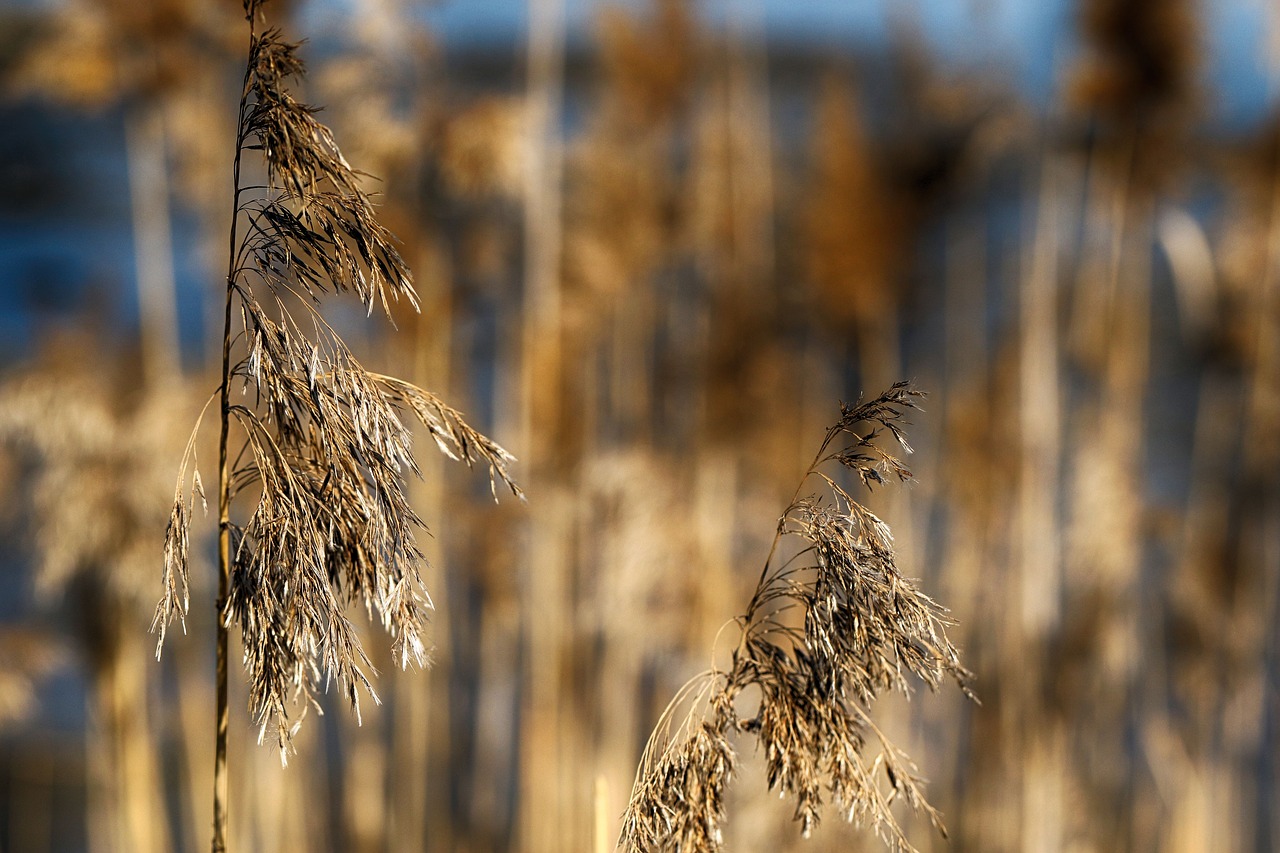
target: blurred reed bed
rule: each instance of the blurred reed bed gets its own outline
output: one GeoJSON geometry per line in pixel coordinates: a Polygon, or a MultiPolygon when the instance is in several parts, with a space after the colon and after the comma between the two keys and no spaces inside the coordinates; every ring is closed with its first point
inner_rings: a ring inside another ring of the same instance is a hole
{"type": "MultiPolygon", "coordinates": [[[[16,462],[7,493],[23,507],[26,546],[36,554],[32,593],[42,612],[55,614],[69,637],[45,650],[46,658],[55,649],[73,650],[86,675],[90,729],[85,758],[86,829],[95,849],[163,850],[172,847],[170,809],[179,805],[166,801],[160,779],[163,753],[183,761],[191,745],[180,713],[160,712],[159,674],[147,662],[143,646],[146,600],[154,597],[154,549],[149,541],[162,512],[153,493],[164,456],[184,443],[182,420],[193,416],[198,407],[191,395],[171,386],[161,391],[137,387],[138,358],[103,364],[98,356],[99,341],[79,334],[52,341],[35,363],[5,378],[0,435],[16,462]]],[[[33,665],[19,658],[12,661],[16,674],[33,665]]],[[[34,655],[36,672],[49,668],[34,655]]],[[[10,820],[21,823],[23,815],[11,813],[10,820]]]]}
{"type": "MultiPolygon", "coordinates": [[[[384,703],[357,727],[345,713],[314,720],[287,771],[265,750],[231,755],[246,772],[231,807],[239,850],[613,850],[646,739],[679,686],[730,654],[723,627],[750,597],[779,516],[834,408],[909,376],[930,395],[912,427],[914,481],[866,502],[894,531],[898,569],[945,605],[981,706],[950,690],[916,700],[881,698],[870,708],[888,738],[917,761],[951,839],[899,805],[891,813],[917,850],[1270,850],[1276,847],[1278,558],[1280,554],[1277,139],[1274,120],[1235,140],[1205,122],[1195,84],[1204,28],[1191,4],[1081,1],[1053,105],[1041,114],[989,76],[944,74],[902,15],[886,57],[796,57],[747,16],[711,30],[680,0],[656,0],[644,8],[601,9],[585,53],[563,39],[557,3],[535,3],[531,41],[517,63],[478,79],[395,3],[363,4],[321,39],[334,55],[317,63],[311,86],[353,162],[385,177],[374,199],[415,271],[422,309],[347,335],[353,351],[447,398],[518,455],[530,505],[493,507],[487,490],[430,459],[409,494],[420,517],[453,519],[425,542],[434,668],[405,675],[371,649],[384,703]]],[[[162,733],[144,749],[172,797],[163,810],[173,849],[199,849],[208,822],[201,778],[212,745],[188,740],[212,694],[204,664],[144,668],[162,733]]],[[[878,849],[874,836],[830,816],[803,839],[789,803],[768,792],[769,755],[741,746],[722,830],[727,851],[878,849]]],[[[110,838],[154,795],[95,782],[94,820],[110,838]]],[[[29,680],[53,664],[32,659],[11,669],[29,680]]],[[[131,571],[158,575],[157,546],[131,571]]],[[[103,728],[91,741],[104,757],[117,736],[103,728]]]]}

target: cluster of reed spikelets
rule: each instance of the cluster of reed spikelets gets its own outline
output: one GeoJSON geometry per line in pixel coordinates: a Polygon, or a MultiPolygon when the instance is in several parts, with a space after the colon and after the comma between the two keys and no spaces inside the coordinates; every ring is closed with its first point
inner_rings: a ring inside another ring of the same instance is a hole
{"type": "Polygon", "coordinates": [[[685,686],[667,708],[647,746],[624,819],[622,846],[631,851],[674,849],[695,851],[723,849],[727,790],[737,759],[730,739],[738,732],[752,733],[765,757],[768,786],[795,800],[795,818],[807,838],[820,819],[827,794],[850,820],[871,826],[892,850],[914,850],[889,807],[898,796],[942,828],[940,816],[923,797],[923,782],[914,763],[874,722],[870,708],[881,693],[894,690],[909,694],[908,674],[932,687],[951,676],[965,689],[970,676],[945,633],[943,610],[898,572],[890,529],[823,470],[835,464],[853,472],[865,487],[885,482],[885,474],[907,481],[911,471],[875,443],[877,423],[909,450],[900,423],[919,393],[902,382],[878,397],[854,407],[843,407],[782,515],[765,566],[744,614],[736,620],[741,632],[727,669],[704,672],[685,686]],[[751,695],[755,710],[739,716],[743,694],[751,695]],[[819,493],[804,495],[809,480],[815,480],[819,493]],[[863,754],[870,741],[875,757],[863,754]]]}
{"type": "MultiPolygon", "coordinates": [[[[378,213],[406,242],[392,246],[322,132],[299,112],[287,138],[318,140],[321,176],[248,200],[258,224],[245,256],[300,290],[335,276],[367,303],[399,291],[403,266],[415,267],[422,316],[389,302],[399,333],[333,318],[351,345],[309,320],[308,298],[262,298],[269,281],[254,281],[230,364],[236,397],[279,434],[253,427],[240,478],[244,581],[259,566],[280,583],[234,594],[228,615],[246,620],[251,680],[230,679],[230,709],[250,705],[269,731],[288,734],[297,718],[281,716],[295,683],[325,709],[343,701],[314,689],[327,664],[354,686],[370,668],[352,642],[386,613],[412,658],[414,635],[437,646],[431,671],[401,673],[389,648],[362,644],[384,706],[311,721],[286,772],[230,714],[231,835],[238,849],[609,850],[619,835],[635,849],[840,850],[875,846],[857,827],[818,814],[852,814],[895,845],[932,850],[1254,850],[1274,847],[1274,732],[1277,480],[1275,134],[1238,149],[1188,134],[1194,20],[1183,4],[1082,2],[1085,49],[1047,123],[994,84],[942,82],[918,46],[898,45],[899,67],[874,79],[833,61],[819,76],[771,74],[760,33],[745,24],[715,34],[672,0],[643,17],[616,10],[600,17],[598,68],[569,123],[556,114],[564,80],[553,17],[536,16],[526,91],[497,87],[477,97],[417,51],[415,109],[358,94],[325,120],[386,171],[378,213]],[[933,395],[913,429],[918,483],[855,499],[837,461],[789,499],[837,400],[876,390],[907,374],[933,395]],[[436,606],[429,632],[393,605],[414,574],[382,575],[359,550],[335,548],[337,576],[317,577],[320,559],[288,562],[253,544],[275,541],[279,518],[302,515],[281,541],[329,544],[306,495],[360,493],[360,478],[327,473],[325,444],[362,445],[371,453],[346,462],[391,497],[375,514],[335,519],[335,542],[367,534],[410,566],[402,498],[437,528],[424,581],[436,606]],[[405,447],[389,417],[425,413],[443,435],[470,440],[440,403],[359,366],[378,361],[440,390],[519,455],[531,504],[495,506],[459,473],[422,458],[423,480],[396,487],[387,462],[405,447]],[[325,604],[302,621],[340,629],[264,650],[285,582],[325,604]],[[975,673],[982,706],[951,690],[908,705],[896,688],[961,674],[952,642],[975,673]],[[922,772],[951,839],[889,802],[912,801],[922,772]],[[1223,188],[1222,227],[1182,197],[1194,178],[1223,188]],[[305,251],[326,225],[372,234],[368,258],[347,238],[305,251]],[[813,120],[798,138],[776,135],[776,112],[801,104],[813,120]],[[823,616],[853,613],[863,631],[823,632],[823,616]],[[356,392],[371,403],[362,426],[341,427],[356,392]],[[252,481],[286,456],[299,465],[271,484],[252,481]],[[950,640],[922,588],[952,608],[950,640]],[[879,79],[897,104],[886,120],[875,112],[879,79]],[[333,609],[352,589],[373,616],[333,609]],[[1222,156],[1179,161],[1191,138],[1222,156]],[[773,550],[763,578],[741,569],[773,550]],[[892,556],[874,516],[894,527],[892,556]],[[334,432],[311,433],[316,413],[334,432]]],[[[156,707],[182,723],[134,750],[185,803],[166,813],[143,776],[108,803],[111,746],[98,749],[94,825],[118,824],[126,849],[146,849],[138,815],[156,815],[176,847],[205,847],[211,690],[206,666],[173,659],[213,642],[212,607],[196,604],[187,640],[168,640],[162,668],[140,666],[156,707]]],[[[157,460],[148,406],[88,404],[65,410],[107,425],[84,432],[89,451],[46,450],[48,495],[69,494],[77,468],[135,477],[181,455],[187,427],[167,429],[178,449],[157,460]],[[85,463],[107,449],[124,451],[118,461],[85,463]]],[[[66,565],[67,553],[116,548],[98,527],[40,537],[44,565],[66,565]]],[[[154,538],[138,537],[140,556],[101,578],[154,580],[154,538]]],[[[174,532],[192,522],[191,556],[209,552],[188,480],[174,532]]],[[[50,665],[24,652],[1,673],[21,686],[50,665]]],[[[123,729],[121,710],[102,712],[102,743],[142,743],[123,729]]],[[[402,35],[412,27],[365,8],[360,30],[402,35]]],[[[50,532],[79,504],[34,501],[50,532]]],[[[277,38],[257,55],[287,71],[297,53],[277,38]]],[[[89,478],[75,497],[119,511],[89,478]]],[[[60,431],[25,428],[18,442],[56,441],[60,431]]],[[[143,517],[162,527],[171,507],[148,503],[143,517]]],[[[261,74],[268,101],[284,81],[261,74]]]]}

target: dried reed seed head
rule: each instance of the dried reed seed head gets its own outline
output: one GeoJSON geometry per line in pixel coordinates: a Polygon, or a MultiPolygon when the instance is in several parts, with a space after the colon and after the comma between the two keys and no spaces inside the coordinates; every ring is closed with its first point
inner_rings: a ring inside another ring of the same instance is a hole
{"type": "Polygon", "coordinates": [[[612,111],[616,118],[631,127],[652,125],[670,120],[686,103],[698,65],[698,40],[695,21],[686,0],[657,0],[654,16],[644,22],[618,6],[606,6],[600,14],[597,25],[605,84],[616,101],[612,111]]]}
{"type": "MultiPolygon", "coordinates": [[[[878,728],[867,710],[877,697],[888,691],[910,692],[907,675],[914,675],[932,688],[951,677],[967,695],[971,674],[960,665],[958,652],[946,637],[945,611],[898,573],[889,527],[858,503],[821,468],[833,462],[849,467],[867,486],[884,481],[886,473],[907,480],[910,471],[875,443],[878,425],[909,451],[902,428],[905,413],[922,394],[900,382],[880,396],[856,406],[842,406],[840,420],[829,429],[808,474],[825,484],[827,494],[798,498],[782,515],[776,537],[801,540],[792,557],[782,558],[777,542],[745,615],[739,620],[743,632],[730,671],[707,676],[716,686],[700,725],[685,725],[685,735],[659,744],[660,756],[643,764],[628,810],[622,842],[626,849],[717,850],[720,836],[689,832],[709,821],[705,795],[717,765],[707,761],[706,737],[735,729],[755,735],[764,754],[768,785],[794,800],[795,818],[806,836],[819,821],[828,795],[837,801],[847,819],[869,824],[893,851],[913,850],[889,807],[900,796],[942,831],[940,816],[926,801],[917,767],[878,728]],[[753,717],[738,720],[733,703],[752,687],[758,690],[759,702],[753,717]],[[868,742],[879,749],[874,759],[865,757],[868,742]]],[[[662,723],[653,737],[667,738],[662,723]]]]}
{"type": "Polygon", "coordinates": [[[215,0],[157,0],[147,3],[70,0],[48,15],[45,25],[36,32],[6,82],[21,95],[39,95],[76,106],[98,108],[117,100],[145,100],[173,96],[212,67],[221,67],[230,50],[229,32],[234,20],[225,5],[215,0]]]}
{"type": "Polygon", "coordinates": [[[314,119],[314,109],[298,102],[282,88],[287,80],[304,73],[295,45],[285,42],[274,28],[253,41],[246,95],[253,96],[241,132],[241,139],[254,139],[261,147],[267,164],[268,182],[278,193],[255,202],[248,208],[256,229],[245,243],[259,275],[269,286],[289,293],[295,285],[313,300],[328,289],[354,292],[371,312],[376,301],[390,314],[389,301],[404,297],[416,308],[418,304],[408,268],[396,248],[394,236],[378,221],[369,198],[361,189],[359,177],[342,156],[328,128],[314,119]]]}
{"type": "Polygon", "coordinates": [[[459,197],[478,197],[488,195],[518,198],[523,191],[527,158],[528,115],[524,100],[510,97],[489,96],[478,100],[443,118],[433,134],[440,172],[448,191],[459,197]]]}
{"type": "Polygon", "coordinates": [[[1274,199],[1272,190],[1280,172],[1280,114],[1273,113],[1265,122],[1231,150],[1221,165],[1227,190],[1220,228],[1214,243],[1216,265],[1220,273],[1215,282],[1217,288],[1215,309],[1207,319],[1211,323],[1205,343],[1206,357],[1234,371],[1253,370],[1265,351],[1256,329],[1257,317],[1269,311],[1269,269],[1272,262],[1271,237],[1274,199]]]}
{"type": "Polygon", "coordinates": [[[300,199],[328,181],[342,194],[358,193],[354,171],[342,156],[328,128],[314,118],[316,109],[298,101],[286,88],[288,81],[301,78],[305,72],[305,66],[297,53],[300,44],[285,41],[279,29],[270,28],[253,39],[250,49],[250,70],[244,94],[252,98],[244,120],[242,135],[255,137],[262,148],[271,187],[287,190],[300,199]]]}
{"type": "Polygon", "coordinates": [[[1197,54],[1198,24],[1192,4],[1183,0],[1085,0],[1080,10],[1080,27],[1089,55],[1075,76],[1073,98],[1080,104],[1108,120],[1126,122],[1155,113],[1184,108],[1193,90],[1197,54]]]}
{"type": "Polygon", "coordinates": [[[722,825],[726,816],[726,794],[736,763],[736,755],[728,739],[733,720],[728,694],[720,691],[713,699],[706,718],[697,722],[685,737],[666,743],[651,766],[643,767],[623,818],[622,843],[623,849],[650,851],[718,851],[723,849],[722,825]]]}
{"type": "MultiPolygon", "coordinates": [[[[799,602],[805,615],[806,653],[821,661],[825,656],[838,671],[853,679],[849,684],[866,701],[887,689],[908,690],[902,667],[934,688],[943,677],[951,677],[964,688],[970,674],[960,666],[958,653],[945,636],[946,612],[898,572],[890,528],[833,481],[825,479],[830,497],[801,497],[785,513],[779,529],[783,535],[797,535],[813,558],[812,574],[806,577],[781,576],[786,585],[781,597],[799,602]]],[[[854,471],[866,487],[883,482],[885,472],[905,481],[911,472],[897,459],[876,445],[877,430],[860,431],[862,424],[877,424],[892,434],[904,451],[912,451],[903,431],[906,410],[918,407],[915,401],[922,395],[905,383],[898,383],[883,395],[857,406],[841,406],[841,420],[829,430],[819,461],[835,461],[854,471]]]]}
{"type": "Polygon", "coordinates": [[[567,300],[565,323],[577,337],[586,337],[592,332],[601,333],[601,318],[609,316],[610,308],[640,282],[648,280],[670,257],[670,248],[678,227],[678,181],[670,155],[669,139],[659,134],[641,134],[606,120],[593,127],[572,151],[569,169],[573,176],[566,201],[565,287],[574,297],[567,300]]]}
{"type": "Polygon", "coordinates": [[[1144,197],[1160,191],[1187,162],[1192,121],[1198,100],[1197,80],[1200,28],[1192,3],[1182,0],[1087,0],[1082,5],[1080,23],[1086,54],[1069,78],[1067,96],[1094,138],[1096,163],[1144,197]]]}
{"type": "Polygon", "coordinates": [[[422,558],[413,534],[419,523],[403,492],[403,476],[416,468],[410,452],[411,435],[379,378],[363,369],[334,335],[321,336],[321,344],[308,343],[290,318],[269,319],[248,296],[241,304],[255,343],[237,371],[260,402],[262,415],[238,405],[231,412],[245,429],[249,460],[233,472],[234,491],[254,490],[258,504],[246,523],[233,527],[236,549],[227,615],[242,625],[257,717],[265,729],[268,715],[275,715],[277,734],[290,730],[281,712],[287,701],[310,695],[322,672],[336,678],[358,710],[356,685],[368,686],[368,660],[342,611],[348,602],[361,601],[397,636],[396,655],[402,665],[425,663],[424,633],[427,607],[417,568],[422,558]]]}
{"type": "MultiPolygon", "coordinates": [[[[521,493],[506,471],[511,455],[466,424],[461,415],[421,388],[364,369],[318,310],[321,294],[352,291],[368,309],[403,298],[418,307],[407,267],[328,129],[314,119],[315,109],[296,100],[284,86],[305,71],[296,49],[273,28],[251,38],[238,137],[241,151],[260,149],[266,164],[267,193],[239,203],[244,236],[233,257],[228,296],[240,328],[228,342],[230,358],[223,414],[243,437],[239,450],[230,449],[226,497],[233,511],[227,527],[230,543],[229,590],[221,619],[241,625],[251,710],[263,740],[270,731],[284,756],[301,720],[290,717],[293,705],[307,706],[335,680],[358,716],[361,690],[377,701],[368,676],[373,668],[344,610],[358,602],[393,635],[395,660],[403,667],[426,664],[425,630],[430,601],[422,587],[416,532],[422,526],[405,495],[405,477],[420,473],[411,453],[412,433],[402,415],[409,411],[424,425],[441,451],[468,464],[487,464],[495,497],[498,481],[519,497],[521,493]]],[[[168,620],[185,616],[189,518],[199,475],[191,465],[192,496],[183,498],[189,465],[184,461],[166,542],[165,591],[154,620],[162,639],[168,620]]],[[[250,1],[244,8],[252,20],[262,4],[250,1]]]]}
{"type": "Polygon", "coordinates": [[[165,497],[171,472],[162,457],[178,453],[193,406],[182,392],[123,394],[116,384],[116,371],[133,381],[132,366],[107,363],[88,341],[69,339],[60,341],[34,365],[0,383],[0,442],[31,463],[22,486],[31,515],[32,544],[38,556],[34,592],[43,600],[61,598],[78,579],[91,575],[107,596],[129,608],[148,606],[153,593],[156,531],[164,527],[170,510],[165,497]]]}
{"type": "Polygon", "coordinates": [[[812,189],[803,216],[805,265],[822,309],[821,315],[828,321],[847,326],[880,322],[895,312],[902,295],[899,280],[907,262],[911,242],[910,201],[891,181],[885,164],[865,125],[855,87],[842,75],[832,74],[823,82],[812,143],[812,189]]]}
{"type": "Polygon", "coordinates": [[[100,108],[111,102],[122,88],[119,72],[110,50],[110,20],[95,6],[86,8],[64,8],[53,14],[45,32],[36,34],[30,41],[31,48],[18,59],[14,67],[6,76],[5,89],[19,96],[42,96],[77,107],[100,108]]]}

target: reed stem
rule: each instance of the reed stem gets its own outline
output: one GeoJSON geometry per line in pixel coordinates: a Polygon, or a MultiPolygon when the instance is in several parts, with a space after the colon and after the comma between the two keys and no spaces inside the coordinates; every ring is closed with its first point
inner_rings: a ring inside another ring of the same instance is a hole
{"type": "MultiPolygon", "coordinates": [[[[241,190],[240,182],[241,162],[246,134],[246,115],[251,65],[247,63],[239,106],[236,148],[233,170],[233,207],[230,231],[223,334],[220,397],[219,484],[219,575],[216,605],[216,724],[212,852],[222,853],[226,850],[228,783],[227,763],[228,701],[228,658],[229,628],[224,614],[229,593],[230,569],[230,473],[228,463],[228,442],[230,419],[229,388],[231,368],[230,356],[232,336],[232,305],[235,292],[235,274],[241,190]]],[[[256,37],[255,16],[250,13],[250,51],[256,37]]]]}

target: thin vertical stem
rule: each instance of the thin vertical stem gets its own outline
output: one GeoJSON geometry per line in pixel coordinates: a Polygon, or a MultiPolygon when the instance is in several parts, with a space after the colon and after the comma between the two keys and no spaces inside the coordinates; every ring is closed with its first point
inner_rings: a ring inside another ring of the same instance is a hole
{"type": "MultiPolygon", "coordinates": [[[[246,116],[252,58],[251,54],[246,67],[239,108],[235,159],[233,165],[233,203],[225,297],[220,396],[219,485],[219,574],[216,606],[217,626],[216,655],[216,724],[212,852],[219,853],[226,851],[228,786],[227,762],[228,700],[228,681],[227,666],[229,631],[224,614],[229,592],[230,562],[230,480],[228,462],[228,441],[230,418],[229,396],[232,305],[235,292],[235,271],[241,189],[240,182],[241,163],[246,133],[246,116]]],[[[254,16],[250,14],[250,55],[256,37],[254,16]]]]}
{"type": "MultiPolygon", "coordinates": [[[[225,840],[227,820],[226,806],[228,790],[226,748],[228,721],[228,677],[227,672],[228,626],[223,616],[229,590],[230,530],[229,514],[230,504],[229,474],[227,456],[229,421],[228,393],[230,368],[230,331],[233,289],[229,274],[225,304],[223,344],[219,460],[219,571],[218,594],[216,605],[217,622],[216,695],[216,728],[214,782],[214,832],[212,846],[213,853],[221,853],[227,849],[225,840]]],[[[234,245],[236,226],[233,218],[232,231],[232,245],[234,245]]],[[[236,169],[238,182],[238,151],[236,169]]]]}
{"type": "MultiPolygon", "coordinates": [[[[221,429],[219,453],[219,579],[216,606],[217,619],[216,698],[216,728],[214,782],[214,832],[212,846],[213,853],[221,853],[227,849],[225,840],[227,819],[226,806],[228,790],[226,750],[228,721],[228,677],[227,673],[228,629],[223,613],[229,590],[230,529],[229,516],[230,497],[227,452],[229,417],[228,400],[231,310],[233,289],[229,279],[225,307],[222,368],[221,405],[221,429]]],[[[233,221],[232,234],[236,230],[233,221]]]]}

